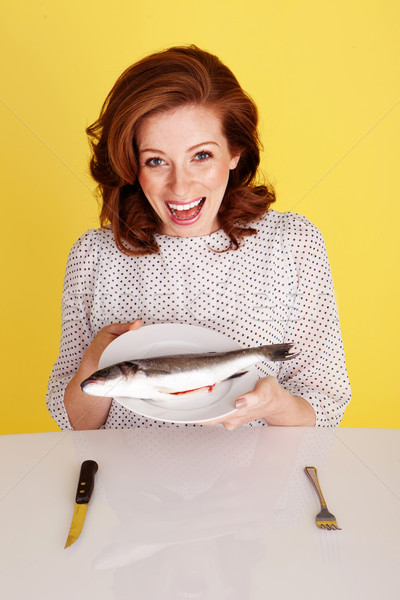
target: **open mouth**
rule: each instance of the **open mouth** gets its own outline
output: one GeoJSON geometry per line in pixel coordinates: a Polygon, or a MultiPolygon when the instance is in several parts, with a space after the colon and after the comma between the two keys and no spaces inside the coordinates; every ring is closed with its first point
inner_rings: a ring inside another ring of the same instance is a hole
{"type": "Polygon", "coordinates": [[[188,203],[172,203],[167,202],[166,205],[170,214],[171,218],[175,223],[184,224],[191,224],[200,217],[200,214],[207,198],[203,197],[194,200],[188,203]]]}

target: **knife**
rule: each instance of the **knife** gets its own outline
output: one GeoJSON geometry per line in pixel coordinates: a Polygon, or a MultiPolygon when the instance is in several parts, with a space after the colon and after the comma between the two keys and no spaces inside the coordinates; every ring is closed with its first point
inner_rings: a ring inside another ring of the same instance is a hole
{"type": "Polygon", "coordinates": [[[87,460],[82,463],[79,477],[79,481],[76,496],[75,506],[70,529],[65,547],[66,548],[73,544],[79,537],[83,527],[89,502],[94,488],[94,476],[98,469],[98,464],[92,460],[87,460]]]}

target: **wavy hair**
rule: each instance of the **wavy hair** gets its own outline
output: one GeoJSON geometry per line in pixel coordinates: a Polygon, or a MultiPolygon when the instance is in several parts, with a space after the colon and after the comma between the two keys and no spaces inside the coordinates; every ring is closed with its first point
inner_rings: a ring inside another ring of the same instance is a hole
{"type": "Polygon", "coordinates": [[[255,180],[260,160],[260,142],[257,131],[258,113],[256,105],[241,87],[233,73],[215,56],[193,45],[171,48],[148,56],[126,69],[118,79],[104,102],[98,119],[86,129],[91,147],[90,173],[98,185],[97,190],[102,203],[100,217],[101,227],[111,226],[117,246],[123,252],[129,255],[139,255],[157,253],[159,249],[153,233],[161,231],[162,223],[141,190],[138,180],[139,165],[135,141],[136,133],[140,124],[146,117],[188,104],[211,107],[221,119],[222,131],[226,138],[232,156],[240,152],[240,159],[236,168],[231,170],[227,187],[218,215],[220,226],[230,239],[230,249],[237,249],[243,236],[254,235],[257,231],[247,225],[267,212],[275,197],[273,188],[268,185],[257,185],[255,180]]]}

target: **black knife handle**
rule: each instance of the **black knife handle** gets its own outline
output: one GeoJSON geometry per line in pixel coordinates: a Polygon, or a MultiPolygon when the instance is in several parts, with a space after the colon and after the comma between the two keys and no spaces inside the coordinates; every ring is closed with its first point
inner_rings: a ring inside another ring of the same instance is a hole
{"type": "Polygon", "coordinates": [[[87,460],[82,463],[79,478],[79,480],[76,497],[76,504],[85,504],[89,503],[93,490],[94,486],[94,476],[98,469],[98,465],[95,461],[91,460],[87,460]]]}

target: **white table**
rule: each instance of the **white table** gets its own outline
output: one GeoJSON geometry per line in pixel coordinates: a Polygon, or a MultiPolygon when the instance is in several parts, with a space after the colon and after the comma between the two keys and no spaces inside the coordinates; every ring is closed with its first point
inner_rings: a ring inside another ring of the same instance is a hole
{"type": "Polygon", "coordinates": [[[0,524],[1,530],[0,587],[2,598],[27,600],[118,599],[159,600],[200,599],[236,600],[287,599],[399,599],[400,591],[400,430],[349,429],[321,430],[306,428],[242,428],[231,433],[219,428],[152,428],[147,429],[83,432],[67,432],[4,436],[0,437],[0,524]],[[80,463],[89,458],[99,462],[95,488],[82,534],[70,548],[64,549],[73,509],[80,463]],[[335,513],[342,531],[320,531],[315,525],[315,515],[320,506],[302,467],[315,464],[329,508],[335,513]]]}

